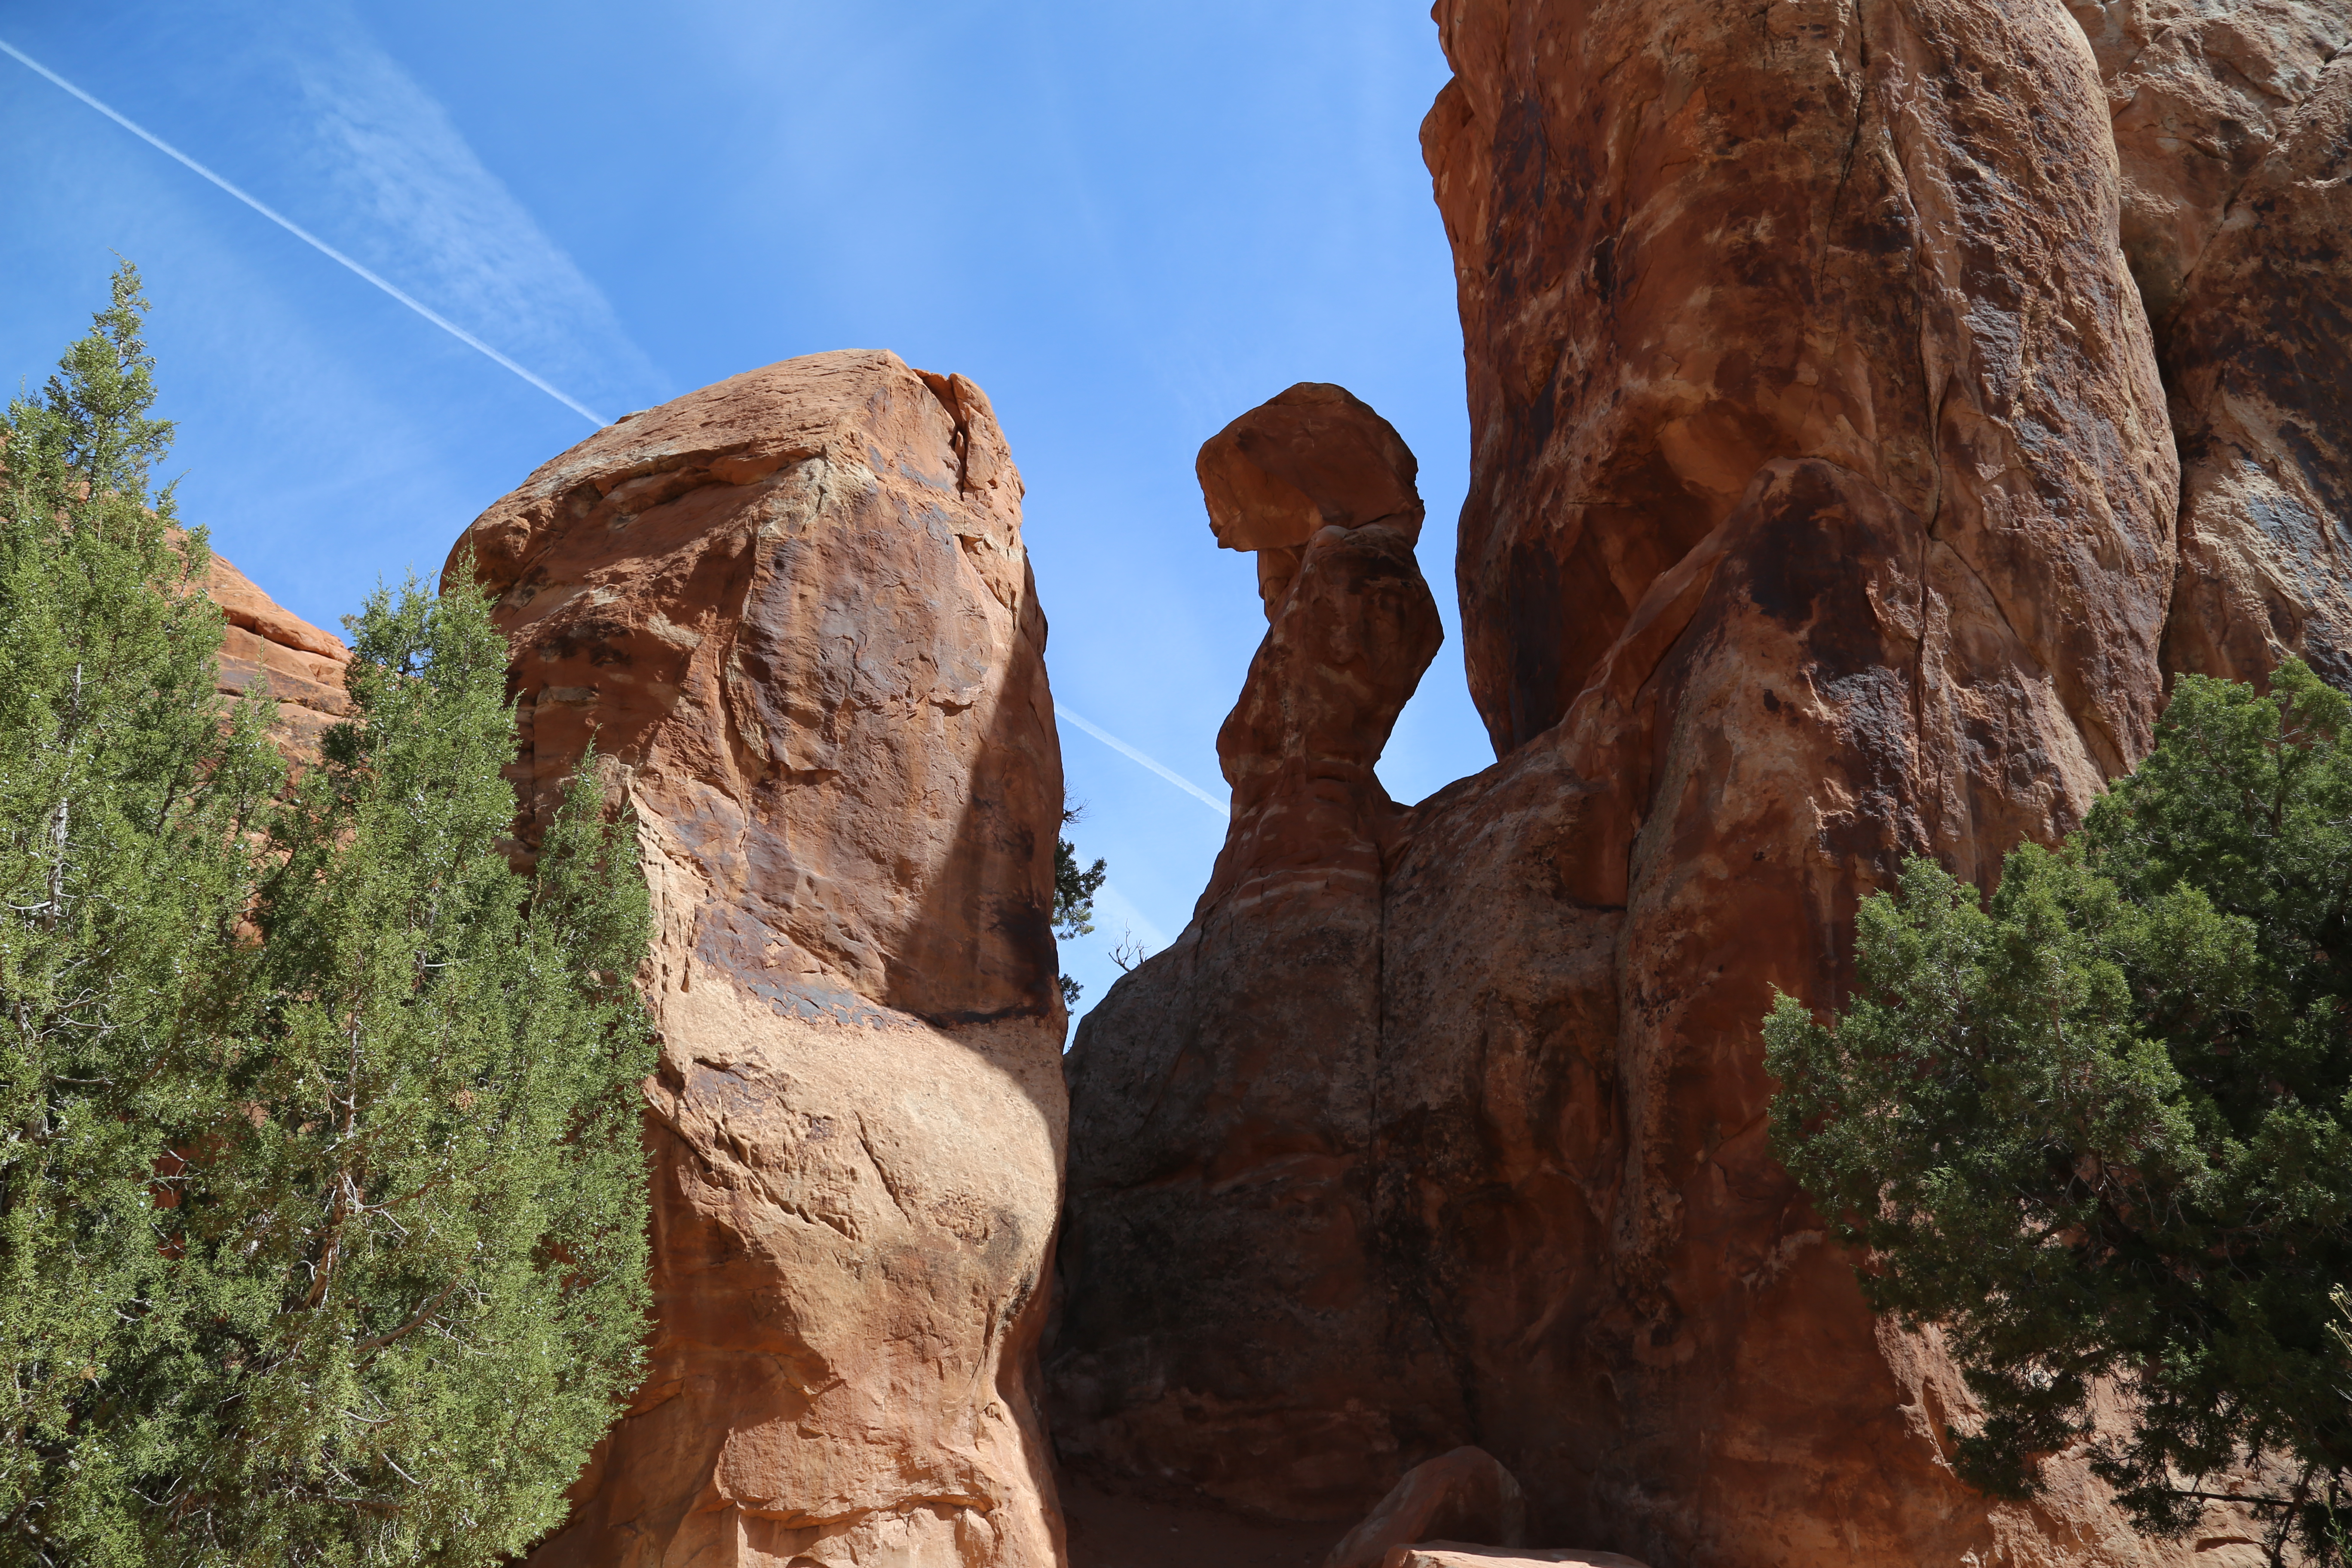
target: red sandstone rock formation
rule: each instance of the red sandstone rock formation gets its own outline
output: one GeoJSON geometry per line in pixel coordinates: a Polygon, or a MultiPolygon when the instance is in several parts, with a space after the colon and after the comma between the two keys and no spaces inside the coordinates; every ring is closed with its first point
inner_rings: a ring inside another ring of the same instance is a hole
{"type": "Polygon", "coordinates": [[[2300,654],[2339,685],[2352,685],[2352,5],[2343,0],[2079,0],[2073,9],[2094,42],[2108,88],[2123,176],[2123,241],[2153,321],[2183,467],[2179,581],[2165,643],[2168,667],[2261,681],[2286,653],[2300,654]]]}
{"type": "MultiPolygon", "coordinates": [[[[2054,839],[2150,742],[2171,647],[2188,648],[2175,544],[2180,490],[2152,329],[2125,257],[2123,180],[2095,50],[2059,0],[1441,0],[1437,20],[1456,74],[1424,123],[1424,146],[1457,263],[1472,413],[1473,467],[1457,559],[1469,679],[1500,761],[1405,813],[1357,784],[1426,655],[1408,642],[1376,679],[1316,680],[1294,649],[1354,646],[1413,599],[1399,562],[1360,589],[1307,554],[1219,746],[1237,795],[1224,857],[1185,935],[1111,990],[1075,1045],[1065,1317],[1049,1362],[1062,1453],[1100,1482],[1293,1519],[1358,1513],[1417,1461],[1465,1442],[1490,1449],[1528,1488],[1533,1538],[1591,1542],[1672,1568],[1906,1563],[2154,1563],[2071,1454],[2037,1506],[1993,1504],[1951,1476],[1945,1436],[1969,1398],[1934,1343],[1874,1321],[1816,1218],[1765,1148],[1759,1020],[1776,986],[1829,1005],[1848,984],[1853,910],[1915,852],[1988,884],[2020,838],[2054,839]],[[1356,735],[1333,771],[1274,746],[1264,714],[1306,709],[1322,733],[1356,735]]],[[[2258,373],[2273,409],[2294,390],[2276,354],[2332,345],[2339,396],[2344,334],[2319,300],[2326,268],[2243,296],[2210,351],[2211,407],[2246,420],[2231,378],[2258,373]]],[[[2284,129],[2278,157],[2281,212],[2328,211],[2318,134],[2284,129]]],[[[2203,277],[2237,243],[2226,215],[2182,275],[2169,363],[2188,365],[2203,277]]],[[[2281,587],[2306,638],[2347,574],[2320,550],[2306,584],[2281,587]]],[[[2277,419],[2252,449],[2341,482],[2334,447],[2297,448],[2277,419]]],[[[2252,269],[2322,256],[2316,226],[2294,228],[2306,252],[2245,243],[2252,269]]],[[[2206,618],[2242,626],[2242,600],[2206,618]]]]}
{"type": "Polygon", "coordinates": [[[2059,767],[2069,801],[2145,747],[2161,691],[2155,647],[2170,586],[2169,522],[2176,481],[2144,317],[2116,247],[2118,195],[2102,93],[2079,31],[2052,1],[1933,0],[1856,7],[1843,0],[1792,0],[1735,14],[1706,5],[1447,0],[1440,28],[1456,74],[1424,123],[1424,144],[1456,257],[1468,358],[1475,462],[1459,565],[1472,691],[1503,754],[1559,721],[1652,584],[1734,512],[1766,462],[1810,458],[1847,469],[1920,520],[1938,547],[1915,566],[1964,617],[1987,624],[2038,692],[2038,725],[2080,731],[2059,767]]]}
{"type": "Polygon", "coordinates": [[[278,737],[289,757],[316,760],[322,732],[351,711],[342,675],[351,655],[341,640],[280,607],[223,556],[211,555],[204,591],[222,607],[227,623],[219,658],[218,689],[223,695],[240,695],[259,681],[278,702],[278,737]]]}
{"type": "Polygon", "coordinates": [[[546,809],[592,737],[639,817],[658,931],[643,983],[663,1039],[659,1076],[647,1084],[656,1317],[649,1379],[577,1487],[572,1522],[532,1556],[540,1565],[802,1564],[1041,1568],[1061,1561],[1061,1532],[1034,1384],[1066,1119],[1057,1058],[1064,1027],[1049,918],[1061,770],[1042,656],[1046,634],[1020,537],[1020,481],[984,395],[967,380],[913,372],[887,353],[839,353],[745,374],[607,428],[546,465],[461,539],[513,642],[527,819],[546,809]]]}
{"type": "MultiPolygon", "coordinates": [[[[1274,1517],[1352,1519],[1385,1492],[1400,1472],[1387,1398],[1360,1398],[1373,1346],[1383,1384],[1444,1377],[1438,1347],[1425,1337],[1402,1352],[1391,1346],[1391,1298],[1366,1267],[1364,1144],[1381,1025],[1381,868],[1404,814],[1381,789],[1372,766],[1443,634],[1411,549],[1421,510],[1408,456],[1348,488],[1392,494],[1402,510],[1387,521],[1319,526],[1298,545],[1292,521],[1306,509],[1287,498],[1219,531],[1299,552],[1295,581],[1266,601],[1273,620],[1217,748],[1233,795],[1233,826],[1189,928],[1173,946],[1121,980],[1083,1028],[1071,1065],[1074,1101],[1089,1109],[1072,1163],[1083,1180],[1066,1217],[1080,1260],[1062,1301],[1059,1451],[1081,1469],[1122,1479],[1171,1477],[1274,1517]]],[[[1317,406],[1357,427],[1344,443],[1321,433],[1317,447],[1382,454],[1398,438],[1361,403],[1319,397],[1317,406]]],[[[1238,428],[1284,426],[1297,387],[1211,441],[1201,457],[1204,489],[1214,497],[1238,428]]],[[[1454,1446],[1433,1421],[1409,1463],[1454,1446]]],[[[1306,479],[1309,463],[1270,467],[1306,479]]]]}

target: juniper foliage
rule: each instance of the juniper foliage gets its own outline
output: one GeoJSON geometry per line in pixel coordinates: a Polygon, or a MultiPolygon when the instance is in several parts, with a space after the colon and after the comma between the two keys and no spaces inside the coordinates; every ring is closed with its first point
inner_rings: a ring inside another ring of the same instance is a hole
{"type": "Polygon", "coordinates": [[[155,1496],[184,1562],[481,1564],[519,1550],[562,1519],[563,1491],[638,1378],[646,1320],[646,1183],[635,1089],[652,1063],[631,980],[647,945],[647,904],[628,819],[606,823],[593,760],[575,773],[527,884],[508,865],[514,796],[500,771],[516,749],[504,644],[478,592],[461,586],[435,598],[412,580],[396,594],[379,591],[353,624],[352,721],[336,728],[271,827],[270,860],[254,917],[263,935],[253,1008],[227,1076],[234,1117],[179,1212],[211,1325],[172,1376],[192,1437],[155,1496]]]}
{"type": "Polygon", "coordinates": [[[135,275],[126,268],[93,336],[74,346],[44,400],[11,405],[0,574],[0,987],[9,1040],[0,1086],[0,1564],[488,1564],[560,1520],[563,1491],[638,1375],[646,1312],[646,1184],[635,1089],[651,1045],[630,982],[647,944],[647,900],[626,816],[608,822],[593,758],[576,774],[526,879],[508,861],[514,798],[500,772],[516,750],[503,643],[478,593],[379,592],[353,624],[352,719],[329,733],[324,760],[289,784],[268,738],[268,704],[215,698],[220,615],[194,588],[205,564],[201,534],[174,545],[169,494],[149,495],[144,471],[162,449],[135,275]]]}
{"type": "MultiPolygon", "coordinates": [[[[1078,858],[1075,845],[1065,836],[1057,836],[1055,868],[1055,882],[1052,923],[1055,935],[1061,940],[1071,940],[1093,933],[1093,898],[1107,878],[1106,861],[1098,858],[1088,868],[1078,858]]],[[[1082,994],[1082,984],[1066,974],[1059,977],[1059,984],[1066,1005],[1074,1005],[1082,994]]],[[[1065,806],[1060,823],[1065,828],[1082,819],[1083,807],[1065,806]]]]}
{"type": "Polygon", "coordinates": [[[1771,1109],[1772,1145],[1849,1245],[1868,1249],[1858,1275],[1872,1307],[1912,1323],[1941,1322],[1985,1415],[1979,1428],[1955,1437],[1963,1477],[1994,1495],[2025,1498],[2041,1489],[2040,1460],[2078,1439],[2145,1531],[2177,1539],[2226,1496],[2252,1501],[2268,1522],[2271,1559],[2343,1563],[2352,1509],[2352,1372],[2335,1295],[2352,1268],[2352,703],[2291,661],[2264,695],[2233,683],[2182,676],[2150,758],[2100,802],[2062,849],[2013,852],[1990,901],[1922,858],[1859,911],[1858,988],[1845,1014],[1823,1023],[1783,995],[1765,1024],[1768,1067],[1783,1086],[1771,1109]],[[2121,1429],[2094,1434],[2088,1400],[2100,1379],[2116,1379],[2128,1405],[2121,1429]]]}
{"type": "Polygon", "coordinates": [[[89,334],[71,345],[42,394],[9,404],[0,504],[0,1561],[110,1563],[142,1560],[128,1486],[178,1440],[171,1413],[122,1401],[122,1373],[189,1332],[188,1301],[174,1287],[167,1202],[176,1188],[155,1163],[217,1121],[225,1104],[216,1064],[252,962],[234,932],[258,878],[247,843],[281,777],[264,701],[224,705],[214,694],[222,615],[198,590],[208,559],[202,530],[175,542],[172,491],[150,492],[149,469],[166,449],[172,426],[148,416],[155,397],[138,273],[125,265],[89,334]]]}

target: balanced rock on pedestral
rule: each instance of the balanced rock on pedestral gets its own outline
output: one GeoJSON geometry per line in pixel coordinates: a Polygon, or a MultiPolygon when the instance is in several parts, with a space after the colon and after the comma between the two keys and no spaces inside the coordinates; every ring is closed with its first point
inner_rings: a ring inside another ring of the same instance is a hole
{"type": "Polygon", "coordinates": [[[1525,1540],[1526,1510],[1522,1489],[1508,1470],[1482,1448],[1465,1446],[1413,1467],[1380,1504],[1325,1557],[1322,1568],[1383,1568],[1396,1549],[1432,1540],[1486,1542],[1499,1547],[1517,1547],[1525,1540]]]}
{"type": "MultiPolygon", "coordinates": [[[[1421,510],[1410,457],[1381,417],[1336,387],[1307,386],[1247,414],[1203,447],[1199,469],[1218,537],[1284,557],[1287,575],[1261,574],[1270,624],[1216,746],[1233,797],[1233,824],[1191,922],[1177,942],[1126,975],[1082,1023],[1068,1064],[1076,1120],[1060,1260],[1064,1310],[1051,1367],[1058,1450],[1067,1464],[1128,1489],[1298,1520],[1355,1518],[1397,1479],[1388,1414],[1360,1394],[1395,1371],[1363,1347],[1405,1347],[1417,1380],[1444,1376],[1440,1352],[1366,1270],[1367,1146],[1379,1033],[1382,864],[1403,813],[1381,787],[1373,765],[1444,636],[1412,546],[1421,510]]],[[[1449,1447],[1433,1429],[1411,1435],[1427,1454],[1449,1447]]]]}
{"type": "Polygon", "coordinates": [[[985,396],[966,379],[916,373],[887,353],[837,353],[751,371],[609,427],[551,462],[481,517],[453,552],[496,598],[521,717],[526,847],[592,742],[637,818],[657,931],[640,984],[662,1038],[658,1074],[646,1085],[656,1315],[646,1382],[574,1489],[571,1521],[530,1560],[542,1568],[801,1563],[896,1568],[1052,1568],[1063,1548],[1034,1380],[1065,1125],[1055,956],[1049,924],[1061,781],[1040,614],[1021,538],[1020,482],[985,396]]]}
{"type": "Polygon", "coordinates": [[[1325,528],[1350,530],[1378,523],[1400,533],[1408,546],[1417,541],[1425,510],[1415,486],[1418,463],[1390,423],[1340,385],[1301,382],[1233,421],[1202,447],[1195,466],[1214,535],[1222,547],[1257,553],[1261,597],[1270,621],[1298,570],[1305,547],[1325,528]]]}

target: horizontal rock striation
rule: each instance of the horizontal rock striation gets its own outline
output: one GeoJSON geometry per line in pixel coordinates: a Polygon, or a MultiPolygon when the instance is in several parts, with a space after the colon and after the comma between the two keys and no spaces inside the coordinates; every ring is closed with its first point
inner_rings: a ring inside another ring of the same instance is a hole
{"type": "Polygon", "coordinates": [[[218,691],[232,698],[257,688],[278,702],[276,740],[290,760],[316,760],[324,731],[352,712],[343,681],[351,654],[340,639],[283,609],[222,555],[211,554],[204,586],[205,594],[221,606],[227,624],[218,658],[218,691]]]}

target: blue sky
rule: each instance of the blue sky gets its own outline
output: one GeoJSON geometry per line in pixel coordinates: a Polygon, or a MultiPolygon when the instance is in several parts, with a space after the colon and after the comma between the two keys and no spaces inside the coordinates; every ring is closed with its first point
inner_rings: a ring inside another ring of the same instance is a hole
{"type": "MultiPolygon", "coordinates": [[[[1416,143],[1419,121],[1447,73],[1424,7],[1409,0],[1134,0],[1122,4],[712,3],[630,7],[601,1],[258,5],[225,0],[0,0],[0,37],[595,411],[615,416],[780,358],[841,347],[888,348],[919,367],[967,374],[991,394],[1027,484],[1026,536],[1052,630],[1048,663],[1059,702],[1222,798],[1213,742],[1263,629],[1249,559],[1213,548],[1191,468],[1198,444],[1233,416],[1298,379],[1339,381],[1384,412],[1418,454],[1431,521],[1421,549],[1449,637],[1381,767],[1392,794],[1414,801],[1492,758],[1465,691],[1452,591],[1452,538],[1467,465],[1460,343],[1448,253],[1416,143]]],[[[289,608],[334,627],[381,575],[436,569],[457,531],[539,463],[589,434],[588,422],[17,64],[0,56],[1,374],[36,385],[100,301],[115,250],[145,273],[184,514],[289,608]]],[[[1149,950],[1182,929],[1223,833],[1211,807],[1067,723],[1063,746],[1081,851],[1110,861],[1097,936],[1065,953],[1092,1003],[1116,976],[1107,951],[1129,932],[1149,950]]]]}

